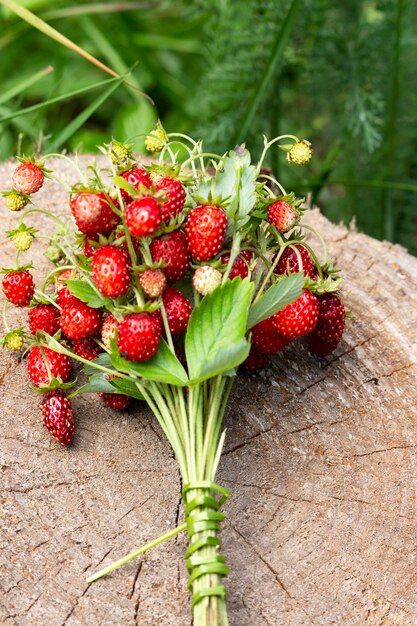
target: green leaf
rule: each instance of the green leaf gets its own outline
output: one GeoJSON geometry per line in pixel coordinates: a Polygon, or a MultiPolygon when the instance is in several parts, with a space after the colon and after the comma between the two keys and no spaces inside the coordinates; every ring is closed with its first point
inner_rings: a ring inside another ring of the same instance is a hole
{"type": "Polygon", "coordinates": [[[132,379],[132,381],[124,379],[116,379],[111,380],[111,385],[116,388],[117,393],[120,393],[135,398],[139,400],[144,400],[143,395],[139,391],[136,384],[132,379]]]}
{"type": "Polygon", "coordinates": [[[110,355],[106,352],[102,352],[96,359],[92,360],[89,364],[85,364],[81,370],[90,378],[95,375],[97,375],[97,369],[93,366],[96,364],[109,369],[113,371],[113,368],[116,375],[116,371],[113,367],[110,359],[110,355]]]}
{"type": "Polygon", "coordinates": [[[238,366],[246,357],[249,351],[249,344],[245,338],[247,319],[254,284],[247,279],[236,278],[232,281],[228,281],[203,298],[200,304],[194,309],[190,318],[185,341],[185,347],[190,378],[193,384],[225,372],[238,366]]]}
{"type": "Polygon", "coordinates": [[[112,365],[119,371],[138,376],[147,379],[174,385],[181,386],[187,385],[188,381],[188,377],[186,372],[177,357],[173,354],[164,340],[162,339],[157,353],[150,359],[144,362],[135,362],[125,359],[119,354],[115,340],[111,341],[112,351],[110,357],[112,365]]]}
{"type": "Polygon", "coordinates": [[[105,373],[99,372],[96,371],[89,379],[89,382],[78,388],[70,397],[84,393],[100,393],[104,392],[109,393],[114,393],[115,391],[114,386],[109,382],[108,377],[105,373]]]}
{"type": "Polygon", "coordinates": [[[288,276],[284,276],[279,282],[271,286],[258,300],[250,309],[248,319],[247,329],[251,328],[255,325],[279,311],[296,300],[302,293],[304,281],[304,274],[300,272],[288,276]]]}
{"type": "Polygon", "coordinates": [[[73,295],[93,308],[100,308],[104,306],[111,306],[112,302],[110,298],[106,298],[97,292],[90,284],[85,281],[74,279],[70,279],[67,283],[67,287],[73,295]]]}

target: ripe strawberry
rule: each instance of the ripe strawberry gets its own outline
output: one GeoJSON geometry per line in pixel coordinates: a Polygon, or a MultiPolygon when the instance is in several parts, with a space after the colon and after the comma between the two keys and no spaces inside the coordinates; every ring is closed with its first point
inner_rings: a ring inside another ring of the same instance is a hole
{"type": "Polygon", "coordinates": [[[28,306],[34,294],[35,287],[32,275],[26,270],[18,270],[7,272],[5,275],[2,282],[3,291],[8,301],[19,307],[23,307],[28,306]]]}
{"type": "Polygon", "coordinates": [[[58,305],[62,308],[67,305],[74,304],[81,301],[70,292],[68,288],[64,286],[59,286],[64,282],[75,277],[74,271],[70,269],[67,269],[62,271],[56,279],[56,283],[58,287],[56,299],[58,305]]]}
{"type": "Polygon", "coordinates": [[[289,339],[295,339],[303,336],[311,332],[317,324],[319,307],[318,306],[318,298],[308,290],[304,290],[303,294],[294,302],[288,305],[283,309],[272,316],[273,322],[279,334],[289,339]]]}
{"type": "Polygon", "coordinates": [[[322,340],[330,343],[341,339],[345,324],[345,308],[340,298],[335,293],[326,293],[318,297],[319,315],[317,324],[313,332],[323,339],[322,340]]]}
{"type": "Polygon", "coordinates": [[[145,196],[130,203],[126,210],[125,216],[127,228],[132,235],[136,237],[143,237],[150,236],[157,230],[161,223],[162,217],[159,204],[156,199],[149,196],[145,196]]]}
{"type": "MultiPolygon", "coordinates": [[[[253,252],[245,250],[241,251],[234,261],[228,277],[231,281],[232,280],[239,275],[242,279],[245,278],[249,275],[249,268],[248,266],[251,261],[253,257],[253,252]]],[[[221,263],[227,265],[230,258],[230,253],[226,253],[220,257],[221,263]]]]}
{"type": "Polygon", "coordinates": [[[114,298],[123,294],[129,289],[130,279],[130,275],[128,257],[125,250],[111,245],[105,245],[96,250],[92,259],[92,272],[94,281],[100,293],[107,297],[114,298]]]}
{"type": "Polygon", "coordinates": [[[163,195],[166,199],[160,206],[161,213],[163,221],[168,224],[171,218],[176,216],[183,210],[186,198],[186,193],[184,188],[179,180],[168,176],[159,179],[154,184],[155,190],[163,193],[163,195]]]}
{"type": "Polygon", "coordinates": [[[28,320],[30,331],[34,336],[38,330],[42,330],[50,335],[54,335],[60,328],[59,319],[59,310],[51,304],[39,304],[28,311],[28,320]]]}
{"type": "MultiPolygon", "coordinates": [[[[132,169],[126,171],[120,174],[125,180],[135,188],[139,190],[141,185],[147,189],[150,189],[152,186],[152,180],[150,175],[142,166],[137,166],[132,169]]],[[[132,201],[133,199],[128,192],[121,188],[121,194],[125,202],[128,203],[132,201]]]]}
{"type": "Polygon", "coordinates": [[[200,294],[204,296],[210,293],[217,287],[221,284],[222,280],[222,274],[216,269],[211,266],[205,265],[207,266],[201,266],[196,269],[193,276],[192,280],[195,291],[200,294]]]}
{"type": "Polygon", "coordinates": [[[101,331],[101,338],[103,343],[107,350],[110,350],[110,339],[114,338],[116,329],[119,327],[119,323],[117,319],[110,313],[106,317],[103,324],[101,331]]]}
{"type": "Polygon", "coordinates": [[[125,409],[129,405],[131,398],[123,394],[103,392],[99,394],[103,400],[111,409],[116,410],[120,410],[118,411],[125,409]]]}
{"type": "Polygon", "coordinates": [[[96,359],[99,355],[101,351],[100,347],[94,340],[89,337],[79,339],[74,339],[72,342],[73,351],[79,356],[85,359],[90,361],[96,359]]]}
{"type": "Polygon", "coordinates": [[[14,171],[12,179],[14,188],[21,193],[27,195],[35,193],[42,187],[44,180],[44,175],[42,169],[33,162],[27,161],[20,164],[14,171]]]}
{"type": "MultiPolygon", "coordinates": [[[[35,386],[38,387],[42,384],[47,385],[51,382],[48,373],[43,355],[39,346],[35,346],[30,349],[27,364],[27,370],[30,378],[35,386]]],[[[69,357],[65,355],[56,352],[44,346],[43,345],[42,350],[48,363],[51,375],[56,378],[60,378],[62,382],[66,382],[69,376],[71,364],[69,357]]]]}
{"type": "MultiPolygon", "coordinates": [[[[274,270],[276,274],[286,274],[300,272],[301,268],[306,276],[310,276],[311,278],[315,278],[317,274],[317,271],[308,250],[301,244],[297,244],[295,245],[300,255],[302,263],[302,268],[300,266],[297,254],[292,248],[286,247],[274,270]]],[[[273,261],[276,257],[275,254],[273,261]]]]}
{"type": "Polygon", "coordinates": [[[279,334],[275,325],[272,316],[255,325],[252,329],[252,345],[259,350],[260,350],[269,354],[273,354],[283,350],[288,345],[290,341],[289,339],[279,334]]]}
{"type": "Polygon", "coordinates": [[[207,206],[200,206],[192,210],[187,221],[185,228],[188,246],[192,257],[198,261],[209,260],[219,252],[222,246],[226,231],[227,225],[227,217],[221,209],[215,206],[207,206]]]}
{"type": "Polygon", "coordinates": [[[243,369],[249,372],[255,371],[263,366],[266,362],[268,358],[268,354],[259,349],[252,345],[249,354],[247,358],[242,365],[243,369]]]}
{"type": "Polygon", "coordinates": [[[152,240],[150,247],[150,251],[154,262],[163,262],[168,264],[163,269],[164,274],[169,282],[176,282],[185,276],[189,267],[190,258],[185,234],[181,230],[177,230],[152,240]]]}
{"type": "Polygon", "coordinates": [[[60,321],[60,325],[65,336],[71,339],[80,339],[94,335],[100,327],[101,323],[101,313],[98,309],[92,308],[83,302],[79,301],[78,302],[64,306],[61,313],[60,321]]]}
{"type": "Polygon", "coordinates": [[[278,201],[273,203],[268,207],[267,218],[269,223],[274,224],[277,229],[280,233],[285,233],[292,229],[299,222],[299,214],[294,206],[284,201],[278,201]]]}
{"type": "Polygon", "coordinates": [[[330,355],[336,349],[340,342],[341,338],[330,341],[325,341],[314,331],[305,338],[308,349],[311,355],[317,357],[321,358],[330,355]]]}
{"type": "Polygon", "coordinates": [[[108,235],[119,222],[118,216],[113,212],[109,203],[104,193],[90,192],[79,192],[74,194],[70,202],[70,206],[78,228],[84,234],[91,236],[99,234],[108,235]]]}
{"type": "Polygon", "coordinates": [[[167,287],[164,292],[162,298],[167,316],[169,329],[172,334],[179,334],[187,328],[189,319],[192,311],[192,306],[190,300],[180,292],[171,287],[167,287]]]}
{"type": "Polygon", "coordinates": [[[130,314],[126,316],[119,326],[118,333],[117,345],[122,356],[129,360],[139,362],[148,360],[156,353],[159,347],[160,339],[160,326],[158,320],[148,312],[130,314]]]}
{"type": "Polygon", "coordinates": [[[71,441],[72,437],[75,432],[75,425],[74,414],[69,400],[63,391],[58,389],[48,392],[39,406],[42,416],[42,420],[44,425],[53,437],[62,445],[68,445],[71,441]]]}
{"type": "Polygon", "coordinates": [[[166,286],[166,279],[165,275],[162,270],[158,269],[148,269],[139,275],[139,283],[143,290],[146,295],[153,299],[159,297],[163,292],[166,286]]]}
{"type": "Polygon", "coordinates": [[[92,245],[92,242],[97,242],[100,240],[99,239],[98,235],[94,235],[85,238],[83,249],[83,254],[91,259],[98,248],[92,245]]]}

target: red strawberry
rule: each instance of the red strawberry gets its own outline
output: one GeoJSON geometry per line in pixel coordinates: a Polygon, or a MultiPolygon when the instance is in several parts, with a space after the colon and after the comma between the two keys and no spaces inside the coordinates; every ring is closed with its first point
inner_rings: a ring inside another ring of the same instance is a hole
{"type": "MultiPolygon", "coordinates": [[[[150,175],[142,166],[137,166],[132,169],[126,171],[120,174],[124,179],[136,189],[139,189],[141,185],[149,190],[152,186],[152,180],[150,175]]],[[[129,193],[121,188],[121,195],[127,204],[133,200],[129,193]]]]}
{"type": "MultiPolygon", "coordinates": [[[[249,275],[249,268],[248,266],[253,257],[253,252],[244,250],[246,251],[241,251],[234,261],[228,277],[231,281],[232,280],[239,275],[242,279],[245,278],[249,275]]],[[[222,255],[220,259],[222,264],[228,265],[227,264],[230,258],[230,252],[222,255]]]]}
{"type": "Polygon", "coordinates": [[[139,283],[143,290],[146,295],[153,299],[159,297],[163,292],[166,286],[166,277],[162,270],[158,269],[148,269],[139,275],[139,283]]]}
{"type": "Polygon", "coordinates": [[[103,400],[111,409],[116,410],[122,410],[128,406],[130,402],[131,398],[123,394],[113,393],[106,393],[104,392],[99,394],[103,400]]]}
{"type": "MultiPolygon", "coordinates": [[[[48,373],[42,353],[39,346],[35,346],[30,349],[27,364],[27,369],[29,376],[36,387],[38,387],[42,384],[47,385],[51,382],[48,373]]],[[[60,378],[62,382],[66,382],[69,376],[71,363],[68,356],[58,353],[48,348],[43,346],[42,350],[48,363],[51,375],[56,378],[60,378]]]]}
{"type": "Polygon", "coordinates": [[[337,347],[342,339],[338,339],[328,342],[323,340],[317,333],[313,331],[305,338],[308,349],[311,355],[317,357],[324,357],[330,355],[337,347]]]}
{"type": "Polygon", "coordinates": [[[60,323],[62,330],[66,337],[73,339],[79,339],[94,335],[100,327],[101,323],[101,313],[98,309],[92,308],[83,302],[79,301],[78,302],[64,306],[61,313],[60,323]]]}
{"type": "Polygon", "coordinates": [[[163,302],[167,316],[169,329],[172,334],[179,334],[187,328],[188,323],[192,310],[191,301],[180,292],[171,287],[166,287],[162,297],[163,302]]]}
{"type": "Polygon", "coordinates": [[[289,339],[295,339],[303,336],[311,332],[317,324],[318,316],[318,298],[308,290],[304,290],[303,294],[294,302],[288,305],[283,309],[275,314],[272,318],[278,333],[289,339]]]}
{"type": "Polygon", "coordinates": [[[83,254],[88,257],[91,258],[97,250],[98,248],[92,245],[92,242],[99,242],[99,238],[97,234],[92,236],[86,237],[83,248],[83,254]]]}
{"type": "Polygon", "coordinates": [[[247,359],[243,362],[242,367],[247,371],[251,372],[256,370],[262,367],[266,362],[268,358],[268,354],[259,349],[252,345],[247,359]]]}
{"type": "Polygon", "coordinates": [[[136,237],[142,237],[151,236],[158,228],[162,220],[161,210],[157,200],[149,196],[145,196],[130,203],[126,210],[125,216],[127,228],[132,235],[136,237]]]}
{"type": "Polygon", "coordinates": [[[105,245],[96,250],[92,259],[92,272],[94,281],[100,293],[107,297],[114,298],[123,294],[128,290],[130,282],[130,275],[128,257],[125,250],[111,245],[105,245]]]}
{"type": "Polygon", "coordinates": [[[62,308],[63,308],[69,305],[74,305],[81,301],[71,293],[67,287],[59,287],[56,298],[57,304],[62,308]]]}
{"type": "Polygon", "coordinates": [[[188,246],[192,257],[198,261],[209,260],[219,252],[223,244],[227,226],[227,217],[221,209],[215,206],[199,206],[191,211],[185,227],[188,246]]]}
{"type": "Polygon", "coordinates": [[[110,350],[110,341],[115,335],[115,330],[119,327],[119,323],[117,319],[113,315],[109,313],[105,319],[101,331],[101,335],[102,341],[107,350],[110,350]]]}
{"type": "Polygon", "coordinates": [[[183,278],[189,268],[190,259],[187,244],[186,237],[182,231],[177,230],[152,240],[150,247],[152,258],[154,262],[163,262],[168,265],[162,269],[169,282],[176,282],[183,278]]]}
{"type": "Polygon", "coordinates": [[[72,342],[73,351],[79,356],[85,359],[90,361],[96,359],[99,355],[101,351],[100,347],[94,340],[89,337],[79,339],[74,339],[72,342]]]}
{"type": "Polygon", "coordinates": [[[267,218],[269,223],[274,224],[277,229],[280,233],[285,233],[292,229],[297,223],[299,218],[299,214],[294,206],[284,201],[276,201],[268,207],[267,218]]]}
{"type": "MultiPolygon", "coordinates": [[[[297,254],[292,248],[286,247],[276,266],[275,271],[276,274],[285,274],[298,272],[302,269],[305,275],[315,279],[317,271],[308,250],[301,244],[296,244],[295,246],[299,252],[302,262],[302,268],[300,266],[297,254]]],[[[276,257],[275,254],[273,261],[276,257]]]]}
{"type": "Polygon", "coordinates": [[[166,199],[161,205],[160,208],[162,216],[162,220],[166,223],[169,223],[170,219],[178,215],[183,210],[186,198],[186,193],[180,181],[177,179],[167,176],[168,177],[159,178],[154,185],[156,191],[160,191],[166,199]]]}
{"type": "Polygon", "coordinates": [[[8,301],[19,307],[23,307],[28,306],[34,294],[35,287],[32,275],[26,270],[9,271],[5,275],[2,282],[3,291],[8,301]]]}
{"type": "Polygon", "coordinates": [[[119,326],[118,333],[117,345],[122,356],[129,360],[139,362],[148,360],[156,353],[159,347],[160,339],[160,326],[158,320],[148,312],[130,314],[126,316],[119,326]]]}
{"type": "Polygon", "coordinates": [[[63,391],[58,389],[48,392],[39,406],[42,416],[42,420],[44,425],[53,437],[62,445],[68,445],[71,441],[72,437],[75,432],[75,423],[73,411],[69,400],[63,391]]]}
{"type": "Polygon", "coordinates": [[[60,328],[59,319],[59,310],[54,306],[50,304],[39,304],[28,311],[28,320],[30,331],[34,336],[38,330],[42,330],[50,335],[54,335],[60,328]]]}
{"type": "Polygon", "coordinates": [[[74,194],[70,202],[70,206],[78,228],[83,233],[89,236],[100,234],[108,235],[119,222],[118,216],[113,212],[109,203],[104,193],[92,192],[79,192],[74,194]]]}
{"type": "Polygon", "coordinates": [[[41,168],[33,162],[28,161],[20,164],[14,171],[12,181],[16,190],[23,194],[28,195],[35,193],[42,187],[44,180],[44,175],[41,168]]]}
{"type": "Polygon", "coordinates": [[[260,350],[269,354],[273,354],[283,350],[288,345],[290,341],[289,339],[284,337],[278,333],[272,317],[270,317],[260,322],[252,328],[252,345],[259,350],[260,350]]]}

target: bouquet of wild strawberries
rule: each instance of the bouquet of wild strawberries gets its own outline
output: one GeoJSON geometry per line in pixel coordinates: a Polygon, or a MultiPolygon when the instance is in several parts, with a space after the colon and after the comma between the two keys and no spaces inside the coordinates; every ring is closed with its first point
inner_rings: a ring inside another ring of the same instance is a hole
{"type": "MultiPolygon", "coordinates": [[[[220,426],[238,367],[255,370],[293,341],[303,338],[312,354],[322,358],[332,352],[341,340],[345,318],[344,307],[337,293],[341,278],[328,260],[322,237],[324,259],[320,262],[304,235],[302,220],[303,202],[290,194],[261,166],[268,148],[285,138],[292,142],[281,146],[290,162],[305,164],[311,157],[311,144],[288,135],[266,142],[260,162],[253,164],[244,145],[223,156],[203,152],[202,144],[180,134],[167,135],[160,125],[145,139],[148,151],[160,154],[149,167],[137,163],[128,145],[113,141],[101,150],[110,157],[107,170],[90,165],[85,175],[77,169],[81,180],[70,192],[70,205],[79,233],[54,215],[40,208],[28,207],[16,229],[7,233],[17,249],[15,269],[4,269],[3,290],[7,300],[18,307],[28,307],[28,330],[8,328],[4,303],[5,346],[18,351],[28,342],[27,372],[35,388],[43,395],[40,407],[43,423],[58,443],[69,445],[76,428],[70,399],[79,393],[98,393],[112,409],[121,410],[134,398],[147,402],[172,446],[180,467],[186,522],[88,578],[89,583],[184,529],[190,541],[185,556],[189,577],[194,625],[227,625],[226,592],[221,580],[229,573],[224,557],[220,554],[218,534],[224,515],[220,510],[229,493],[214,481],[225,438],[220,426]],[[29,266],[19,264],[19,254],[29,249],[37,231],[24,222],[34,212],[46,213],[57,225],[45,254],[55,265],[36,290],[29,266]],[[87,382],[75,391],[69,377],[73,360],[82,363],[87,382]]],[[[7,207],[16,212],[27,206],[50,174],[44,167],[47,156],[38,161],[24,158],[13,174],[13,190],[5,192],[7,207]]]]}

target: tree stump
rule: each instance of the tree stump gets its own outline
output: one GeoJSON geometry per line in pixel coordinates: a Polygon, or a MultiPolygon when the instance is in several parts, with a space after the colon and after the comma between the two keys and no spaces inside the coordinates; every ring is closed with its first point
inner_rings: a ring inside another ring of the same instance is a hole
{"type": "MultiPolygon", "coordinates": [[[[417,260],[399,247],[332,224],[314,209],[307,219],[325,235],[331,254],[345,274],[344,299],[352,314],[341,345],[331,357],[317,362],[300,344],[289,348],[258,375],[239,375],[226,418],[227,442],[217,482],[231,488],[223,532],[223,551],[232,570],[228,579],[230,626],[370,625],[401,626],[417,623],[416,518],[416,384],[417,260]]],[[[141,403],[123,414],[112,412],[94,395],[75,398],[78,432],[75,444],[64,450],[51,439],[41,424],[37,393],[29,392],[24,359],[5,351],[1,353],[2,431],[1,438],[2,502],[0,623],[6,626],[190,625],[183,536],[170,541],[93,585],[86,586],[85,576],[176,525],[181,518],[179,474],[171,451],[150,411],[141,403]]],[[[51,181],[36,197],[37,204],[70,219],[66,195],[51,181]]],[[[32,251],[38,279],[47,267],[39,242],[32,251]]],[[[0,188],[9,188],[14,163],[0,165],[0,188]]],[[[2,231],[16,227],[18,216],[2,206],[2,231]]],[[[13,250],[2,236],[1,266],[12,266],[13,250]]],[[[56,161],[54,170],[74,183],[74,174],[64,161],[56,161]]],[[[25,323],[26,312],[9,307],[15,324],[25,323]]],[[[45,229],[48,219],[38,215],[26,222],[45,229]]]]}

